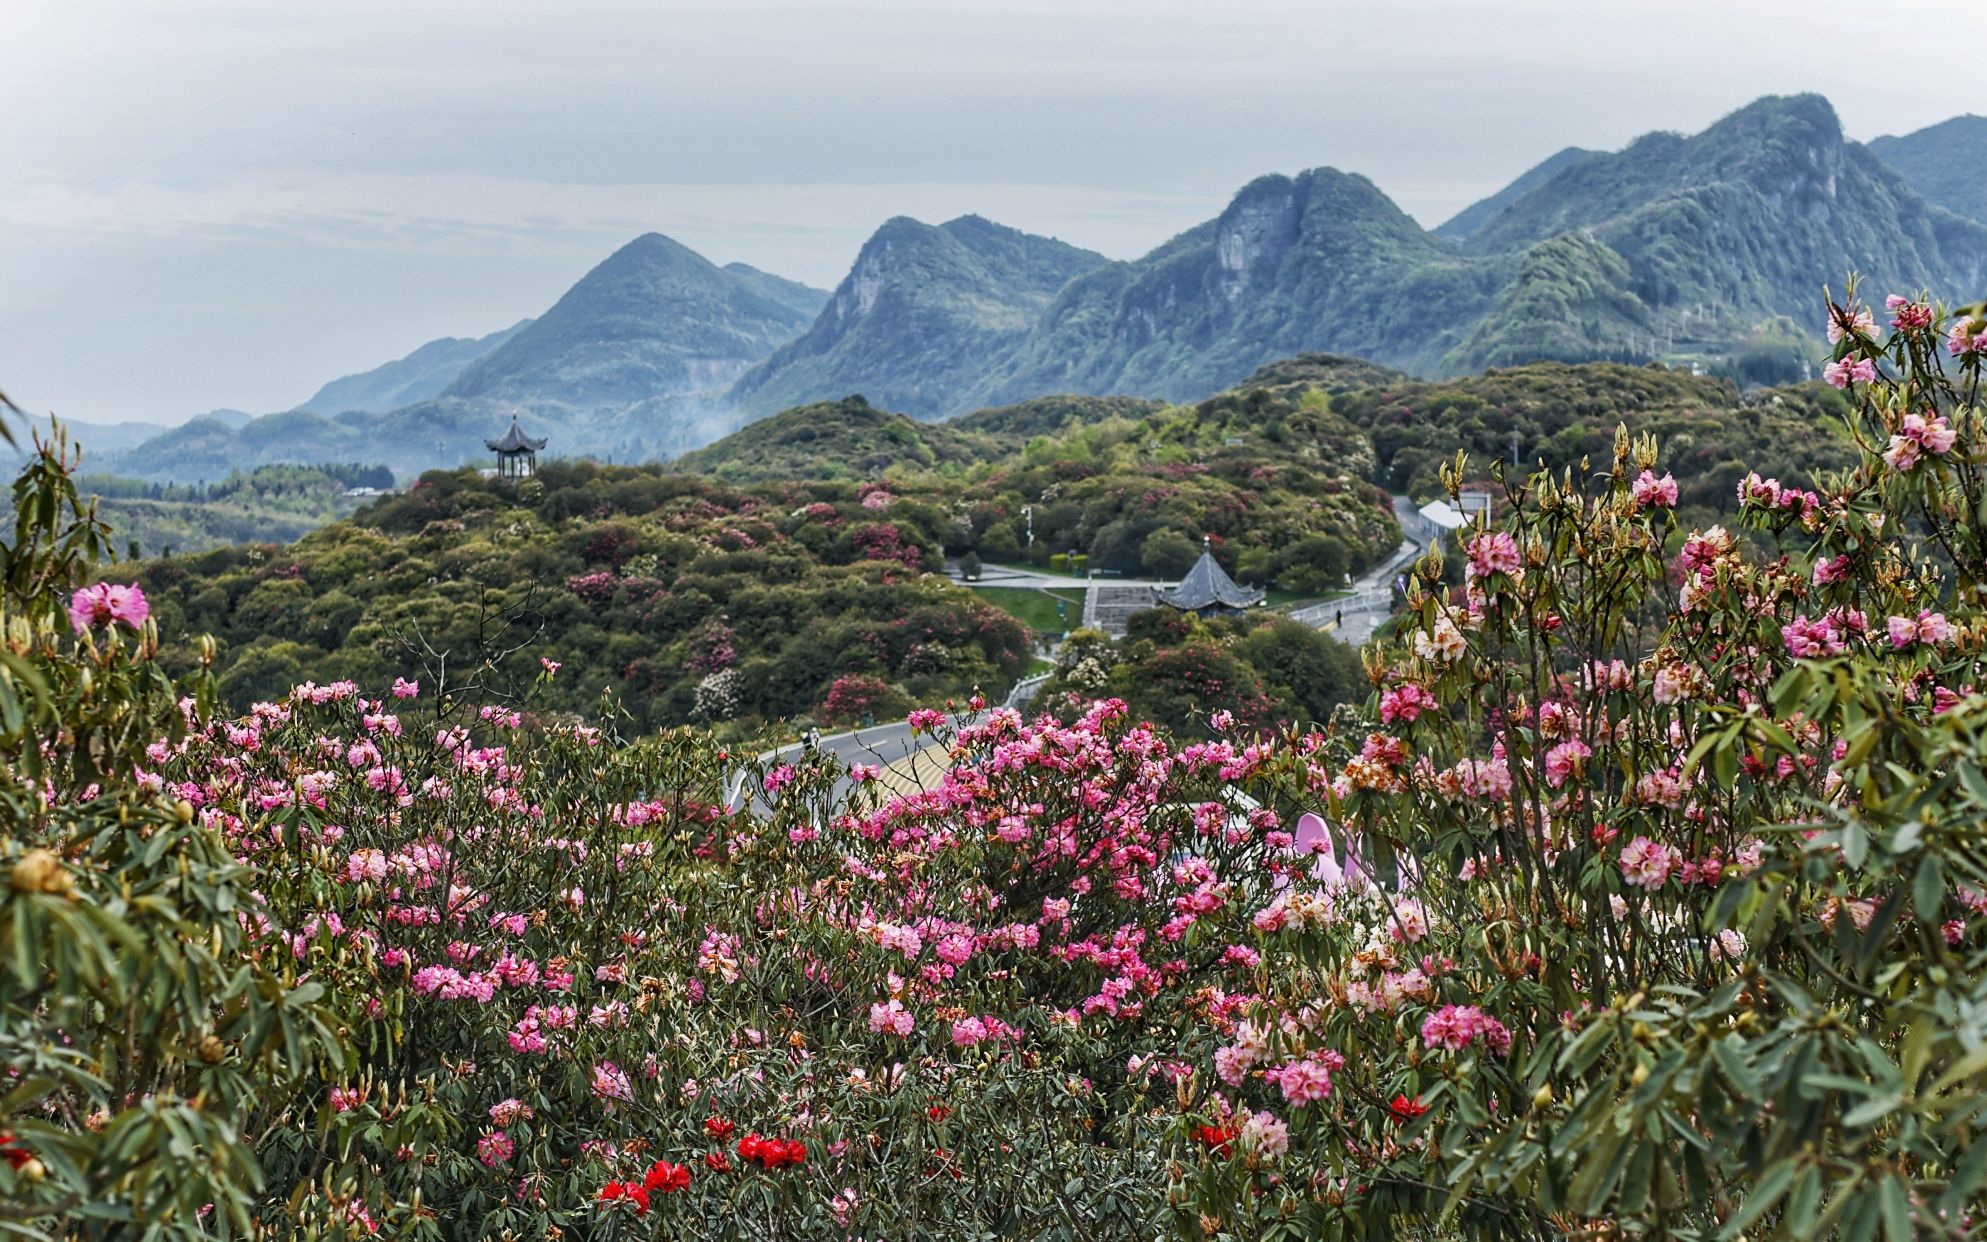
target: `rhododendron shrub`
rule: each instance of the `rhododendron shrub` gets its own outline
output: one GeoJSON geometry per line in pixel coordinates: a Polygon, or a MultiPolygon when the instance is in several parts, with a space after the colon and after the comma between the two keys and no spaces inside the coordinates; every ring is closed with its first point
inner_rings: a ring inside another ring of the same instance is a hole
{"type": "Polygon", "coordinates": [[[343,1063],[319,984],[300,980],[291,964],[257,953],[233,920],[254,903],[250,874],[169,789],[131,776],[149,739],[177,737],[206,691],[204,680],[178,689],[154,663],[159,641],[142,590],[96,578],[111,534],[74,488],[75,455],[60,439],[36,444],[14,487],[15,520],[0,549],[0,991],[0,1230],[9,1236],[83,1238],[131,1237],[135,1221],[157,1238],[236,1237],[248,1232],[263,1189],[251,1129],[262,1110],[281,1107],[308,1077],[343,1063]]]}
{"type": "Polygon", "coordinates": [[[287,960],[342,1004],[354,1060],[302,1104],[271,1116],[258,1132],[273,1185],[299,1189],[315,1216],[469,1237],[549,1227],[656,1228],[662,1236],[973,1235],[1106,1229],[1130,1238],[1159,1232],[1176,1097],[1193,1067],[1180,1053],[1256,960],[1239,892],[1280,867],[1276,814],[1244,795],[1270,750],[1220,742],[1179,750],[1108,703],[1074,725],[919,711],[912,720],[959,760],[933,791],[880,805],[868,785],[838,799],[829,756],[759,771],[688,731],[638,743],[519,711],[368,697],[348,682],[306,687],[241,719],[205,722],[150,755],[151,770],[257,871],[261,904],[242,917],[260,951],[287,960]],[[721,806],[732,768],[756,793],[721,806]],[[670,1190],[643,1185],[656,1161],[668,1161],[670,1190]]]}
{"type": "Polygon", "coordinates": [[[1463,586],[1446,587],[1439,554],[1417,566],[1396,635],[1369,652],[1379,725],[1342,762],[1318,770],[1346,858],[1280,894],[1264,914],[1263,971],[1212,1063],[1214,1121],[1270,1111],[1293,1121],[1283,1159],[1199,1182],[1191,1205],[1250,1234],[1302,1219],[1304,1231],[1382,1236],[1425,1227],[1494,1236],[1640,1233],[1708,1237],[1776,1229],[1788,1236],[1968,1236],[1987,1188],[1987,1157],[1971,1142],[1987,1111],[1987,1056],[1977,1015],[1987,994],[1983,648],[1983,462],[1979,357],[1948,324],[1979,319],[1899,297],[1890,335],[1851,305],[1831,307],[1841,382],[1853,391],[1861,467],[1809,487],[1750,477],[1741,484],[1742,529],[1678,530],[1652,442],[1618,437],[1611,462],[1507,484],[1501,528],[1462,532],[1463,586]]]}

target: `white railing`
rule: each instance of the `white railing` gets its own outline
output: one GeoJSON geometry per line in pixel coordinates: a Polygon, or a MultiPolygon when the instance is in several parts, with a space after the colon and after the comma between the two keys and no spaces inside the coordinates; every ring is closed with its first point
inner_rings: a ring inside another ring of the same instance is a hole
{"type": "Polygon", "coordinates": [[[1038,673],[1023,678],[1016,682],[1006,698],[1004,705],[1009,708],[1018,709],[1031,700],[1040,687],[1048,681],[1053,674],[1047,673],[1038,673]]]}
{"type": "Polygon", "coordinates": [[[1386,611],[1391,609],[1393,591],[1388,587],[1367,589],[1342,597],[1295,610],[1288,614],[1292,619],[1315,628],[1343,612],[1386,611]]]}

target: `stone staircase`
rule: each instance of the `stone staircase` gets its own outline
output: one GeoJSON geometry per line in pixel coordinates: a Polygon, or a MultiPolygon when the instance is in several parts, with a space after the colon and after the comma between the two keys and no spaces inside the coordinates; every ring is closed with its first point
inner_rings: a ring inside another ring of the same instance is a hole
{"type": "Polygon", "coordinates": [[[1158,605],[1157,593],[1151,586],[1110,585],[1093,582],[1087,590],[1083,618],[1084,627],[1102,630],[1114,638],[1123,637],[1129,617],[1158,605]]]}

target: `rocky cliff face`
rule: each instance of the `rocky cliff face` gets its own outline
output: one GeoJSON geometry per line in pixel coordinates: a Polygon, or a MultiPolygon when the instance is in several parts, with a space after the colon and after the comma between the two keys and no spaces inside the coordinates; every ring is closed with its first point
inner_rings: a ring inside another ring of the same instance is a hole
{"type": "Polygon", "coordinates": [[[1295,184],[1285,177],[1263,178],[1241,192],[1218,220],[1214,247],[1221,297],[1233,304],[1247,293],[1254,277],[1257,283],[1273,278],[1282,260],[1300,236],[1301,220],[1295,184]]]}

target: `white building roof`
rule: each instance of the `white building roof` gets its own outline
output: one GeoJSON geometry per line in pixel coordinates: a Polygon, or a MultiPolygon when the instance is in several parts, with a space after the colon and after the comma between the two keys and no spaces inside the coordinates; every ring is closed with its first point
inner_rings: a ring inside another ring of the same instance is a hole
{"type": "Polygon", "coordinates": [[[1455,530],[1465,525],[1467,520],[1463,514],[1443,500],[1438,499],[1420,508],[1419,512],[1432,523],[1445,530],[1455,530]]]}

